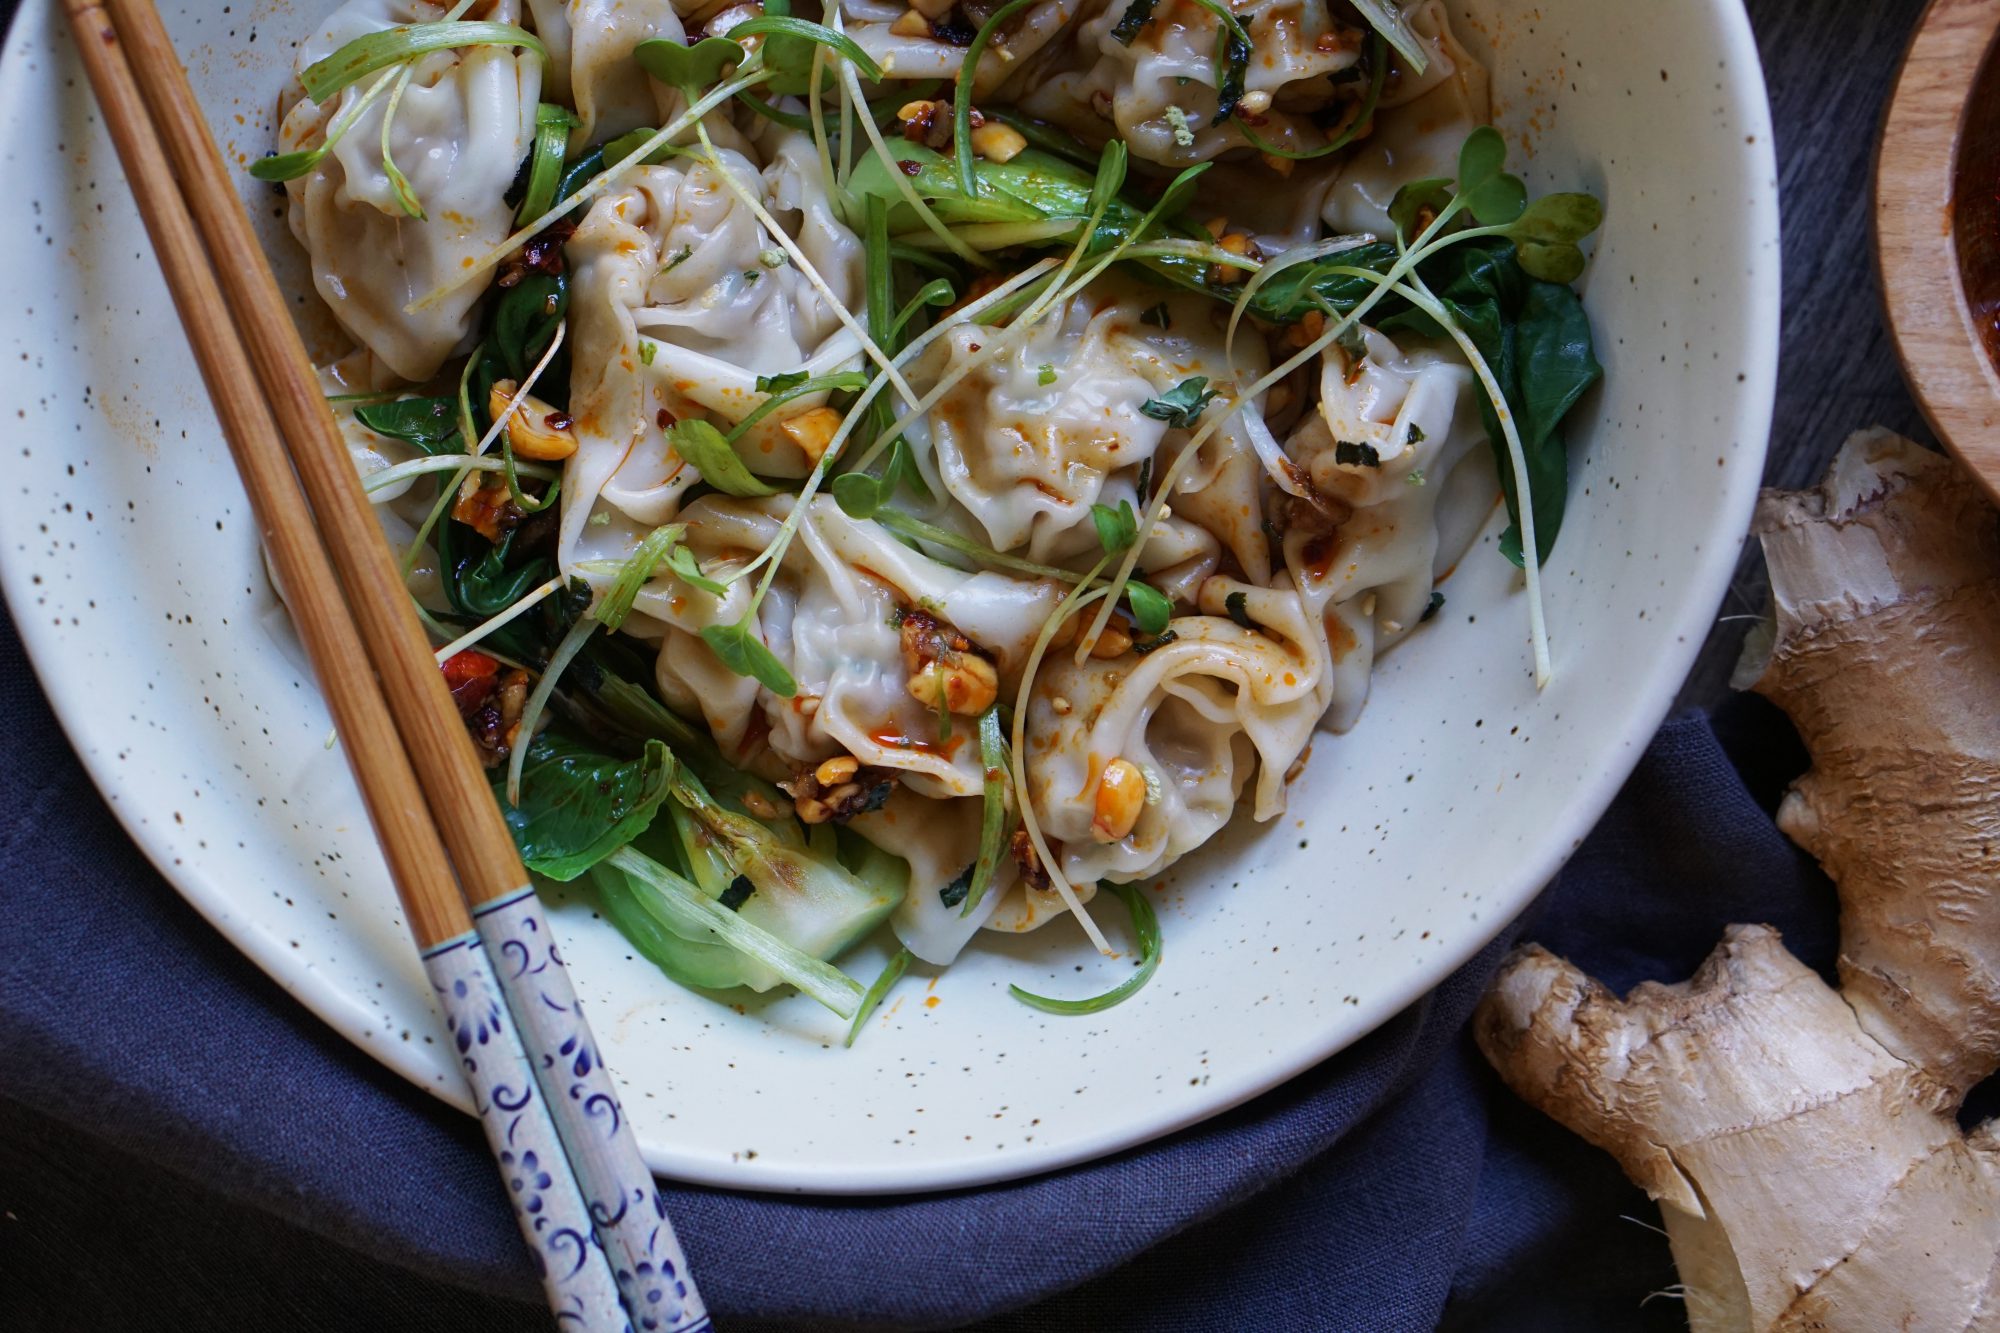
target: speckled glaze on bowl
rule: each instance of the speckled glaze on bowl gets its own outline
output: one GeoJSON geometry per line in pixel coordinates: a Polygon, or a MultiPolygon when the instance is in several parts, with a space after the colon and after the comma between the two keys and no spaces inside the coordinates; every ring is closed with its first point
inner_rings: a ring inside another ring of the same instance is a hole
{"type": "MultiPolygon", "coordinates": [[[[1493,550],[1497,521],[1451,579],[1439,619],[1382,664],[1364,720],[1346,737],[1322,737],[1281,821],[1239,826],[1176,870],[1158,896],[1167,954],[1156,981],[1134,1001],[1088,1019],[1045,1016],[1009,999],[1006,983],[1081,995],[1130,966],[1098,961],[1071,927],[982,942],[942,977],[913,970],[851,1052],[834,1018],[799,998],[724,1003],[679,989],[636,958],[582,897],[550,903],[564,949],[653,1167],[678,1179],[754,1189],[860,1193],[948,1188],[1042,1171],[1133,1145],[1238,1104],[1339,1050],[1423,994],[1521,910],[1579,842],[1631,769],[1696,652],[1733,567],[1759,477],[1774,391],[1778,304],[1777,200],[1766,98],[1747,20],[1735,0],[1648,6],[1467,0],[1463,35],[1492,65],[1501,124],[1518,147],[1533,147],[1532,186],[1595,190],[1610,212],[1585,286],[1608,382],[1580,411],[1571,511],[1546,579],[1557,679],[1540,696],[1531,688],[1520,580],[1493,550]]],[[[232,941],[315,1012],[385,1064],[449,1101],[464,1102],[357,797],[264,578],[250,516],[60,22],[47,0],[25,0],[0,63],[0,119],[38,130],[8,138],[0,215],[17,257],[0,271],[0,378],[15,418],[0,509],[0,583],[57,712],[114,810],[170,881],[232,941]]],[[[167,4],[164,10],[221,139],[241,165],[263,152],[292,47],[322,6],[167,4]]],[[[247,197],[279,246],[278,199],[244,177],[247,197]]],[[[881,959],[864,950],[851,969],[867,978],[881,959]]]]}

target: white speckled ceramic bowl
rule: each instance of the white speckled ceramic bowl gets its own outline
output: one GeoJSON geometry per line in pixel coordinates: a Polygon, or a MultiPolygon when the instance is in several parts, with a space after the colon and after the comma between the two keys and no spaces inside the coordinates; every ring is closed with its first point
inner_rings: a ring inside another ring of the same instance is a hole
{"type": "MultiPolygon", "coordinates": [[[[797,997],[724,1004],[667,983],[580,901],[554,901],[555,924],[652,1164],[663,1174],[722,1186],[831,1192],[932,1190],[1041,1171],[1145,1141],[1241,1102],[1336,1052],[1433,986],[1526,905],[1601,814],[1669,704],[1726,586],[1758,481],[1772,404],[1778,312],[1777,200],[1766,99],[1748,23],[1735,0],[1630,7],[1587,0],[1466,0],[1464,32],[1492,67],[1502,126],[1533,150],[1532,185],[1595,190],[1610,214],[1585,285],[1608,381],[1580,410],[1570,514],[1546,580],[1557,679],[1540,696],[1531,688],[1519,581],[1491,548],[1497,522],[1451,580],[1440,620],[1384,662],[1363,722],[1347,737],[1323,737],[1279,824],[1239,828],[1178,868],[1161,900],[1167,959],[1138,999],[1089,1019],[1047,1017],[1009,999],[1006,983],[1084,994],[1127,965],[1100,964],[1071,927],[981,944],[941,978],[913,973],[851,1052],[831,1016],[797,997]]],[[[54,6],[26,0],[0,64],[0,121],[11,125],[0,219],[17,258],[0,270],[0,378],[14,419],[0,519],[4,592],[58,713],[115,811],[171,882],[227,936],[315,1012],[392,1068],[449,1100],[463,1100],[360,806],[312,685],[269,627],[276,613],[243,498],[54,6]]],[[[166,15],[224,144],[244,162],[263,151],[291,49],[320,4],[167,3],[166,15]]],[[[244,180],[275,239],[276,199],[244,180]]]]}

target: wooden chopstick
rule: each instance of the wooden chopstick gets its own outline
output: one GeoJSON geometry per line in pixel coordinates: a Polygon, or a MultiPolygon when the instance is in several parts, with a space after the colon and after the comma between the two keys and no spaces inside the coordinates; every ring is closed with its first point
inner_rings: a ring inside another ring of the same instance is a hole
{"type": "Polygon", "coordinates": [[[489,1138],[513,1185],[524,1236],[540,1252],[553,1311],[584,1329],[640,1327],[691,1333],[709,1324],[661,1202],[588,1032],[527,880],[304,351],[157,13],[148,0],[102,6],[92,0],[65,0],[72,28],[293,609],[385,847],[404,907],[452,1029],[489,1138]],[[496,978],[489,962],[504,945],[515,966],[496,978]]]}

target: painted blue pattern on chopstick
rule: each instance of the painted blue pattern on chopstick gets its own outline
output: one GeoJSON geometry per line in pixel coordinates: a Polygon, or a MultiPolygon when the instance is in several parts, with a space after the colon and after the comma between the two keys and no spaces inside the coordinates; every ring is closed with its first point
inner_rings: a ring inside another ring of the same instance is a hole
{"type": "Polygon", "coordinates": [[[503,1175],[520,1232],[527,1242],[559,1326],[570,1333],[631,1333],[632,1323],[623,1304],[611,1264],[597,1238],[585,1195],[574,1178],[552,1113],[514,1023],[510,1023],[486,945],[471,931],[431,948],[423,953],[425,968],[444,1013],[447,1030],[473,1095],[474,1108],[503,1175]]]}
{"type": "Polygon", "coordinates": [[[498,961],[499,980],[580,1187],[633,1324],[642,1333],[695,1333],[710,1324],[657,1185],[643,1160],[531,885],[478,907],[473,917],[490,956],[498,961]]]}

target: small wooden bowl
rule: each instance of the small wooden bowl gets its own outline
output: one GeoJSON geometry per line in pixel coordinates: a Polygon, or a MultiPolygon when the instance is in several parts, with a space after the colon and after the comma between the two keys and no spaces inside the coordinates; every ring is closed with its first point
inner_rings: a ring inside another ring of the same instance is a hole
{"type": "Polygon", "coordinates": [[[2000,29],[2000,0],[1933,0],[1911,42],[1891,100],[1877,152],[1875,180],[1875,246],[1887,313],[1906,379],[1937,434],[2000,501],[2000,61],[1993,52],[2000,29]]]}

